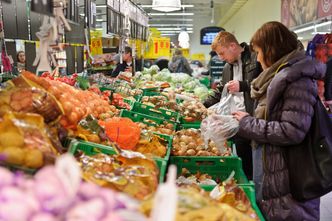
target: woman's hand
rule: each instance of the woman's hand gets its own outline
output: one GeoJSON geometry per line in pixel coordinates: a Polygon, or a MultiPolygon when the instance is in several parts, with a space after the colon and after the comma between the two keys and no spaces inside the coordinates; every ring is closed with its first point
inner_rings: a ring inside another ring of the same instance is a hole
{"type": "Polygon", "coordinates": [[[233,112],[232,115],[239,121],[246,116],[250,115],[249,114],[249,113],[241,111],[235,111],[237,112],[233,112]]]}

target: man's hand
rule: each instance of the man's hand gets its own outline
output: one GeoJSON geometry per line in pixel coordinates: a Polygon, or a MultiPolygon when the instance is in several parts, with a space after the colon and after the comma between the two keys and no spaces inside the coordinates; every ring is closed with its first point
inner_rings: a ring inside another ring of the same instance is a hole
{"type": "Polygon", "coordinates": [[[240,85],[238,80],[232,80],[227,83],[227,88],[229,92],[229,93],[233,93],[241,91],[240,90],[240,85]]]}
{"type": "Polygon", "coordinates": [[[235,111],[237,112],[233,112],[232,115],[239,121],[241,121],[242,117],[243,119],[244,117],[249,115],[249,113],[240,111],[235,111]]]}

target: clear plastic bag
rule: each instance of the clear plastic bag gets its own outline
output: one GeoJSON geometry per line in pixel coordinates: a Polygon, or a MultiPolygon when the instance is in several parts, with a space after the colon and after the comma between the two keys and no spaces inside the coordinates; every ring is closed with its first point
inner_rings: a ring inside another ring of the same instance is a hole
{"type": "Polygon", "coordinates": [[[201,135],[204,140],[205,144],[208,144],[211,139],[214,142],[221,153],[224,153],[226,150],[224,146],[224,142],[229,138],[234,136],[238,131],[239,127],[239,124],[237,120],[230,115],[217,115],[213,114],[204,119],[201,124],[201,135]]]}
{"type": "Polygon", "coordinates": [[[208,113],[213,113],[223,115],[231,115],[232,112],[243,110],[244,112],[244,110],[237,106],[236,99],[236,95],[234,94],[230,94],[227,89],[227,85],[225,85],[223,89],[220,101],[212,106],[208,108],[208,113]]]}

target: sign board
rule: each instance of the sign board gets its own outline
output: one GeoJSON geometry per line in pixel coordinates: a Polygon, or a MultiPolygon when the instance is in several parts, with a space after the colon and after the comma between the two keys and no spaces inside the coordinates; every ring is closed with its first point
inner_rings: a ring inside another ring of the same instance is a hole
{"type": "Polygon", "coordinates": [[[144,57],[150,59],[156,59],[160,57],[165,57],[169,58],[170,56],[170,38],[162,37],[152,37],[151,41],[148,43],[148,47],[147,51],[145,51],[144,57]]]}
{"type": "Polygon", "coordinates": [[[324,18],[332,15],[332,0],[310,0],[306,1],[300,0],[281,0],[281,22],[289,28],[298,26],[315,21],[320,18],[324,18]]]}
{"type": "Polygon", "coordinates": [[[98,55],[103,53],[102,48],[102,32],[100,31],[92,31],[90,32],[91,38],[91,42],[90,49],[91,55],[98,55]]]}

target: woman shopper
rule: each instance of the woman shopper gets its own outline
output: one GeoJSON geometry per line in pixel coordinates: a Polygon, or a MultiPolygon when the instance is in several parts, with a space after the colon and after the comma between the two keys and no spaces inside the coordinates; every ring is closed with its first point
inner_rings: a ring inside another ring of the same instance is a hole
{"type": "Polygon", "coordinates": [[[304,139],[310,127],[312,117],[314,112],[313,107],[317,98],[317,90],[316,79],[323,78],[325,71],[325,65],[305,56],[303,49],[299,48],[297,40],[291,32],[282,24],[278,22],[268,22],[258,29],[251,40],[251,46],[257,54],[257,59],[263,67],[263,72],[251,83],[251,96],[257,102],[253,117],[247,113],[238,111],[233,113],[240,125],[239,135],[253,140],[253,177],[256,188],[257,200],[261,209],[267,220],[319,220],[319,199],[302,202],[297,201],[291,196],[288,175],[288,171],[283,152],[288,146],[298,144],[304,139]]]}

